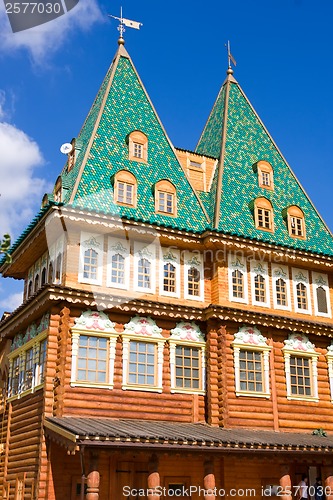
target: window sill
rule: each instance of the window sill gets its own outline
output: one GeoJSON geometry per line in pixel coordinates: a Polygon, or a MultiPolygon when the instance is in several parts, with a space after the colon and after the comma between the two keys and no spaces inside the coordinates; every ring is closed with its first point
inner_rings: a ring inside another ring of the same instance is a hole
{"type": "Polygon", "coordinates": [[[271,397],[270,393],[266,393],[262,392],[263,393],[255,392],[249,392],[237,391],[235,392],[237,397],[247,397],[264,398],[268,399],[271,397]]]}
{"type": "Polygon", "coordinates": [[[83,387],[90,388],[109,389],[113,389],[113,384],[94,383],[75,381],[73,381],[69,383],[71,387],[83,387]]]}
{"type": "Polygon", "coordinates": [[[319,402],[319,398],[318,397],[306,396],[287,396],[287,400],[296,401],[314,402],[316,403],[319,402]]]}
{"type": "Polygon", "coordinates": [[[188,389],[182,388],[171,388],[170,392],[173,394],[178,393],[182,394],[197,395],[205,395],[207,391],[203,390],[188,389]]]}
{"type": "Polygon", "coordinates": [[[146,386],[142,386],[126,385],[126,384],[122,386],[123,391],[124,390],[145,391],[146,392],[155,392],[162,393],[163,389],[162,387],[156,387],[152,386],[150,387],[146,386]]]}

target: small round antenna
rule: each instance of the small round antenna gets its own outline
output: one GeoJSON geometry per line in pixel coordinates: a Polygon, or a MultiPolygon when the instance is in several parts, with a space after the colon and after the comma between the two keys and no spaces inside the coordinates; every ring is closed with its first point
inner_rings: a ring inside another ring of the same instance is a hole
{"type": "Polygon", "coordinates": [[[65,154],[69,154],[71,153],[73,148],[72,144],[68,143],[64,143],[60,148],[61,153],[65,154]]]}

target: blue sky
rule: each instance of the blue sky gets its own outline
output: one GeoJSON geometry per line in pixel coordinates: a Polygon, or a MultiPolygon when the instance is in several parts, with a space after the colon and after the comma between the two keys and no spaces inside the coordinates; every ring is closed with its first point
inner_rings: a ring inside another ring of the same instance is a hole
{"type": "MultiPolygon", "coordinates": [[[[240,84],[328,226],[333,230],[333,213],[331,206],[333,171],[333,36],[332,32],[333,4],[332,0],[208,0],[204,2],[196,0],[140,1],[122,0],[124,17],[144,23],[140,31],[127,28],[125,35],[126,45],[162,121],[174,145],[188,149],[194,148],[225,76],[227,65],[225,43],[230,39],[232,53],[237,62],[234,75],[240,84]]],[[[117,48],[117,22],[107,17],[107,13],[118,15],[121,3],[112,1],[80,0],[80,4],[68,14],[38,28],[12,34],[1,3],[0,12],[0,235],[9,230],[15,239],[39,209],[44,192],[50,191],[64,164],[65,158],[59,151],[59,146],[77,135],[117,48]]],[[[0,312],[13,309],[20,303],[22,284],[13,280],[0,279],[0,312]]]]}

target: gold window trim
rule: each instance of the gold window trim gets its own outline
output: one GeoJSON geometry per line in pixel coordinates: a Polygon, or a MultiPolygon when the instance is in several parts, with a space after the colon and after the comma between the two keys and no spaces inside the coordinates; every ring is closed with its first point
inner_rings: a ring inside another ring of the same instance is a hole
{"type": "Polygon", "coordinates": [[[114,193],[114,199],[115,203],[119,205],[131,207],[136,208],[137,204],[137,181],[135,176],[130,172],[125,170],[121,170],[115,174],[114,193]],[[127,203],[125,202],[119,201],[119,182],[125,183],[123,184],[132,186],[132,196],[131,203],[127,203]]]}
{"type": "Polygon", "coordinates": [[[289,235],[293,238],[301,239],[305,240],[306,238],[306,231],[304,213],[298,206],[294,205],[293,206],[289,206],[287,210],[287,222],[289,235]],[[301,226],[302,234],[298,235],[292,233],[292,217],[295,217],[301,221],[301,226]]]}
{"type": "Polygon", "coordinates": [[[274,186],[273,169],[270,163],[266,161],[262,160],[257,163],[258,182],[259,186],[260,187],[269,190],[274,190],[274,186]],[[267,173],[269,176],[269,185],[264,184],[263,181],[262,176],[263,178],[262,173],[267,173]]]}
{"type": "Polygon", "coordinates": [[[174,185],[170,181],[166,180],[160,180],[155,185],[155,209],[156,213],[167,216],[171,216],[176,217],[177,215],[177,204],[176,189],[174,185]],[[160,196],[163,192],[166,196],[168,194],[172,196],[172,212],[168,212],[159,210],[159,206],[160,196]]]}
{"type": "Polygon", "coordinates": [[[146,135],[142,132],[137,129],[129,134],[128,140],[129,154],[129,160],[143,163],[147,163],[148,159],[148,139],[146,135]],[[134,152],[135,148],[135,144],[142,146],[142,157],[135,156],[134,152]]]}
{"type": "Polygon", "coordinates": [[[274,232],[274,223],[273,208],[271,202],[266,198],[262,197],[256,199],[254,205],[254,209],[255,223],[256,229],[269,232],[274,232]],[[259,209],[268,211],[269,213],[269,227],[264,227],[259,225],[259,209]]]}

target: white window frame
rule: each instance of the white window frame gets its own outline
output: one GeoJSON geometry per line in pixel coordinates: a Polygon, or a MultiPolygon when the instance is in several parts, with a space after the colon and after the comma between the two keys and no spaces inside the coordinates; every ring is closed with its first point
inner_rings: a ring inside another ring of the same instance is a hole
{"type": "Polygon", "coordinates": [[[267,340],[256,327],[249,326],[245,326],[240,328],[238,332],[234,335],[234,339],[231,344],[234,350],[234,360],[235,382],[235,390],[236,396],[243,396],[265,398],[270,398],[270,371],[269,358],[272,347],[267,344],[267,340]],[[241,389],[240,370],[240,351],[243,350],[257,352],[261,354],[263,358],[262,362],[263,368],[262,391],[249,391],[241,389]]]}
{"type": "Polygon", "coordinates": [[[108,251],[107,274],[107,286],[109,287],[123,289],[129,289],[130,281],[130,246],[128,241],[120,238],[108,237],[108,251]],[[112,256],[119,254],[124,258],[124,284],[111,282],[112,268],[112,256]]]}
{"type": "Polygon", "coordinates": [[[289,335],[288,339],[284,341],[285,345],[282,349],[284,355],[286,380],[287,398],[289,400],[319,401],[318,390],[318,374],[317,363],[319,355],[315,350],[315,346],[311,343],[306,335],[299,333],[294,333],[289,335]],[[298,395],[292,394],[291,387],[290,358],[292,356],[303,358],[308,358],[310,362],[311,384],[312,392],[311,396],[303,395],[298,395]]]}
{"type": "Polygon", "coordinates": [[[73,387],[79,386],[112,389],[114,384],[114,370],[117,339],[119,335],[114,328],[115,323],[111,322],[106,314],[102,312],[87,310],[80,317],[75,319],[75,326],[72,327],[71,335],[72,339],[72,360],[70,385],[73,387]],[[108,362],[107,381],[102,383],[77,380],[78,356],[79,342],[80,336],[84,336],[102,338],[106,338],[108,341],[108,362]]]}
{"type": "Polygon", "coordinates": [[[150,317],[142,317],[136,316],[130,320],[130,322],[124,325],[124,331],[121,335],[123,344],[123,368],[122,390],[130,390],[154,392],[162,393],[163,388],[163,359],[164,345],[166,340],[161,333],[162,331],[150,317]],[[129,383],[128,371],[129,367],[130,342],[132,341],[147,343],[151,343],[156,346],[155,371],[155,385],[142,385],[129,383]]]}
{"type": "Polygon", "coordinates": [[[245,258],[236,254],[230,253],[228,255],[228,271],[229,293],[229,299],[231,302],[248,303],[248,288],[247,267],[247,263],[245,258]],[[233,296],[232,273],[236,270],[240,271],[243,275],[244,283],[244,293],[242,298],[236,297],[233,296]]]}
{"type": "Polygon", "coordinates": [[[184,256],[184,298],[189,300],[204,301],[204,279],[203,258],[202,254],[198,252],[185,251],[184,256]],[[188,284],[189,286],[188,277],[188,273],[191,268],[195,268],[200,274],[199,285],[199,296],[190,295],[188,292],[188,284]]]}
{"type": "Polygon", "coordinates": [[[312,277],[313,300],[314,306],[315,315],[318,316],[327,317],[332,318],[330,299],[330,292],[328,284],[328,275],[324,273],[320,273],[312,271],[311,273],[312,277]],[[318,312],[317,292],[317,288],[323,288],[326,294],[327,307],[328,313],[318,312]]]}
{"type": "Polygon", "coordinates": [[[270,307],[269,281],[268,269],[268,265],[267,263],[254,260],[251,260],[250,264],[251,276],[251,286],[252,304],[255,305],[265,307],[270,307]],[[264,280],[265,290],[265,295],[266,299],[265,302],[256,301],[255,296],[255,278],[257,275],[262,276],[264,280]]]}
{"type": "Polygon", "coordinates": [[[79,266],[78,281],[82,283],[101,285],[102,284],[103,266],[104,244],[104,239],[103,235],[91,233],[82,232],[80,240],[80,249],[79,266]],[[84,258],[85,250],[93,249],[97,254],[97,279],[88,278],[84,277],[84,258]]]}
{"type": "Polygon", "coordinates": [[[291,311],[291,296],[290,289],[289,270],[287,266],[276,264],[272,264],[272,277],[273,299],[273,305],[275,309],[286,310],[291,311]],[[276,287],[276,283],[279,279],[283,279],[286,283],[287,306],[282,305],[277,303],[276,287]]]}
{"type": "Polygon", "coordinates": [[[144,293],[155,293],[156,289],[156,248],[155,243],[134,242],[134,290],[138,292],[144,293]],[[138,285],[138,278],[139,274],[138,271],[138,267],[140,259],[147,259],[150,263],[150,287],[145,288],[138,285]]]}
{"type": "Polygon", "coordinates": [[[180,279],[181,274],[180,269],[180,251],[176,249],[172,248],[166,248],[162,247],[160,251],[161,256],[159,261],[160,265],[159,282],[159,293],[161,296],[176,297],[180,297],[180,279]],[[164,291],[164,265],[170,263],[175,267],[175,292],[164,291]]]}
{"type": "Polygon", "coordinates": [[[309,278],[309,273],[307,270],[295,268],[292,268],[293,289],[294,297],[294,305],[295,311],[304,314],[312,314],[311,302],[311,298],[309,278]],[[302,309],[298,308],[297,297],[297,284],[302,283],[306,288],[307,303],[308,307],[307,309],[302,309]]]}
{"type": "MultiPolygon", "coordinates": [[[[43,331],[26,342],[22,339],[23,345],[15,349],[8,354],[9,366],[8,395],[8,399],[12,400],[16,398],[18,399],[29,393],[33,393],[44,385],[45,382],[39,383],[39,374],[40,370],[39,363],[40,344],[47,338],[47,330],[43,330],[43,331]],[[31,349],[33,349],[33,374],[30,388],[26,389],[23,387],[25,376],[25,369],[26,353],[31,349]],[[19,359],[19,369],[18,392],[12,395],[11,392],[13,360],[18,357],[19,359]]],[[[29,334],[26,334],[25,338],[29,338],[29,334]]]]}
{"type": "Polygon", "coordinates": [[[206,365],[205,360],[205,347],[206,345],[204,337],[199,328],[194,322],[181,322],[176,325],[176,327],[170,331],[171,335],[168,340],[170,348],[170,365],[171,387],[171,393],[188,393],[205,395],[205,383],[206,385],[205,369],[206,365]],[[190,347],[197,348],[199,352],[200,387],[198,389],[177,387],[176,382],[176,346],[190,347]]]}

